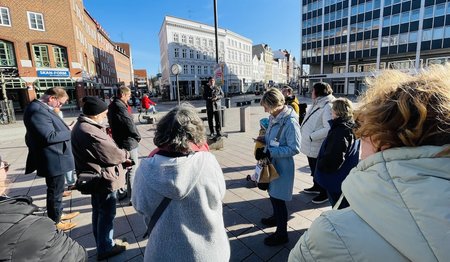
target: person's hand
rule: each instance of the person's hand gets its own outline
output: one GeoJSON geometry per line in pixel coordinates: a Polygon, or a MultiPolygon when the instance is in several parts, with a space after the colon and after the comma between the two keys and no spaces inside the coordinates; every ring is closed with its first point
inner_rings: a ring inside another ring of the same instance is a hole
{"type": "Polygon", "coordinates": [[[260,142],[264,144],[265,144],[265,137],[263,136],[258,136],[255,140],[260,142]]]}
{"type": "Polygon", "coordinates": [[[127,159],[126,161],[122,163],[122,164],[124,168],[130,167],[136,164],[134,162],[132,159],[127,159]]]}
{"type": "Polygon", "coordinates": [[[260,160],[266,157],[269,158],[270,158],[270,153],[267,149],[267,152],[264,152],[264,149],[266,148],[258,148],[257,150],[256,148],[255,154],[255,158],[256,160],[260,160]]]}

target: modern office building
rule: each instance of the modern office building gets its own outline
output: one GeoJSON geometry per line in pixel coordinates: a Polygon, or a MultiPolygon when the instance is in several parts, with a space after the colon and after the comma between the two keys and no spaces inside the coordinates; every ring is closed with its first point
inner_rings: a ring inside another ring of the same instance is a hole
{"type": "Polygon", "coordinates": [[[450,2],[443,0],[302,0],[301,23],[301,65],[310,65],[310,71],[308,77],[310,86],[319,81],[325,81],[331,84],[335,93],[353,95],[365,90],[364,77],[375,74],[379,70],[387,68],[397,69],[412,73],[424,67],[437,63],[443,63],[450,60],[450,2]]]}
{"type": "MultiPolygon", "coordinates": [[[[70,96],[69,103],[63,107],[76,107],[83,96],[87,95],[110,96],[119,83],[118,74],[116,70],[116,57],[120,67],[120,83],[125,74],[130,76],[122,82],[131,82],[131,57],[124,50],[114,43],[103,28],[85,9],[82,0],[19,1],[15,0],[1,0],[0,5],[0,73],[2,77],[8,99],[13,101],[13,106],[16,111],[21,110],[33,99],[40,96],[46,89],[56,86],[63,86],[70,96]]],[[[4,99],[5,93],[1,92],[0,99],[4,99]]]]}
{"type": "Polygon", "coordinates": [[[207,82],[208,77],[213,76],[215,67],[219,66],[223,67],[224,91],[228,93],[237,93],[243,91],[245,85],[251,83],[252,69],[252,40],[225,29],[218,28],[218,43],[219,65],[217,65],[216,59],[215,31],[213,26],[188,20],[170,16],[166,16],[162,24],[159,34],[160,53],[161,65],[161,80],[163,97],[173,100],[176,99],[176,77],[171,72],[170,67],[174,64],[178,64],[183,68],[178,76],[181,97],[198,97],[202,95],[202,88],[207,82]]]}

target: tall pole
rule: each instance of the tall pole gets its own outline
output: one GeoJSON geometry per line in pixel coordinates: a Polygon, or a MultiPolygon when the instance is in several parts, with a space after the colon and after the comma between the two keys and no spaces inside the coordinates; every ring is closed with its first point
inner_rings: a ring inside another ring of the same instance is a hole
{"type": "Polygon", "coordinates": [[[217,9],[217,0],[213,0],[214,2],[214,18],[215,34],[215,38],[216,56],[216,62],[218,65],[219,60],[218,43],[218,26],[217,9]]]}
{"type": "Polygon", "coordinates": [[[178,74],[174,75],[176,76],[176,81],[177,93],[177,97],[178,105],[180,105],[180,92],[179,87],[178,74]]]}

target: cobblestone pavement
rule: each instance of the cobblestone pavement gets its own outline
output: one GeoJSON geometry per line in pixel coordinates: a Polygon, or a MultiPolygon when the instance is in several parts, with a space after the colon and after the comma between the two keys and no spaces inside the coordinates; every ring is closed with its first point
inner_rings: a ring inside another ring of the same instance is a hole
{"type": "MultiPolygon", "coordinates": [[[[259,119],[267,116],[262,107],[253,103],[244,110],[249,113],[250,127],[245,133],[240,131],[240,111],[245,109],[234,107],[225,110],[225,125],[223,129],[229,136],[224,139],[224,149],[211,151],[218,160],[222,168],[226,182],[227,190],[223,203],[224,219],[231,246],[231,261],[286,261],[290,250],[316,217],[326,210],[330,209],[328,204],[316,205],[311,202],[312,196],[302,193],[302,189],[312,186],[312,179],[309,175],[310,172],[305,155],[300,154],[295,157],[296,169],[293,200],[287,203],[290,216],[288,223],[288,227],[290,242],[284,246],[274,247],[268,247],[263,244],[263,239],[269,234],[274,232],[275,227],[267,228],[260,223],[261,218],[271,215],[272,211],[267,192],[256,189],[252,183],[246,181],[246,176],[253,173],[255,165],[253,154],[253,148],[254,144],[252,138],[257,136],[259,128],[259,119]]],[[[35,204],[45,207],[46,188],[44,179],[39,177],[34,174],[24,175],[25,162],[28,151],[24,141],[25,128],[19,114],[17,123],[0,126],[0,155],[12,164],[9,173],[9,195],[25,194],[33,197],[35,204]]],[[[142,219],[133,208],[126,205],[128,198],[117,205],[117,216],[114,223],[114,238],[126,238],[130,245],[127,251],[108,261],[142,261],[145,247],[147,241],[142,239],[146,227],[142,219]]],[[[89,261],[95,261],[96,255],[95,241],[91,229],[91,211],[90,196],[82,195],[77,191],[73,191],[72,196],[64,199],[65,211],[81,211],[80,215],[71,221],[79,225],[68,234],[88,250],[89,261]]],[[[139,124],[135,113],[137,124],[143,138],[140,143],[139,152],[140,158],[146,157],[151,150],[155,148],[152,140],[154,136],[155,124],[139,124]]],[[[176,105],[176,102],[163,102],[157,105],[159,113],[155,116],[159,118],[172,107],[176,105]]],[[[69,123],[76,118],[77,112],[68,111],[64,120],[69,123]]],[[[233,104],[237,101],[253,99],[253,96],[232,98],[233,104]]],[[[204,106],[204,101],[194,101],[191,103],[200,108],[204,106]]],[[[303,100],[310,104],[310,99],[303,100]]]]}

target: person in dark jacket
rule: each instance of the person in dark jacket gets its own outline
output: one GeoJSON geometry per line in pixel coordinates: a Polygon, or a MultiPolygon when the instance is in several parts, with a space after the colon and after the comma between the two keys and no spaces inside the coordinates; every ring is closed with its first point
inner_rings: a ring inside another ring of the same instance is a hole
{"type": "Polygon", "coordinates": [[[213,116],[214,118],[215,124],[216,136],[221,137],[221,128],[219,110],[221,110],[221,100],[223,96],[223,92],[221,87],[215,86],[215,79],[209,76],[209,81],[207,85],[204,89],[203,97],[206,101],[206,108],[207,112],[208,124],[210,132],[210,137],[214,137],[214,133],[213,116]]]}
{"type": "Polygon", "coordinates": [[[32,214],[39,208],[32,204],[32,199],[27,196],[10,197],[6,195],[6,185],[5,181],[9,166],[0,156],[0,236],[0,261],[15,261],[19,262],[26,261],[71,261],[78,262],[87,261],[88,257],[84,248],[56,227],[54,221],[46,217],[40,216],[32,214]]]}
{"type": "MultiPolygon", "coordinates": [[[[108,111],[108,119],[112,134],[112,137],[116,143],[120,148],[128,150],[135,165],[131,167],[127,177],[127,194],[130,200],[131,198],[131,194],[134,177],[138,163],[138,147],[141,137],[139,132],[134,122],[133,116],[127,110],[128,106],[127,102],[131,96],[131,92],[129,88],[123,86],[118,89],[118,95],[109,106],[108,111]]],[[[131,206],[131,200],[129,204],[131,206]]]]}
{"type": "Polygon", "coordinates": [[[73,129],[72,136],[72,143],[75,162],[77,172],[84,172],[89,171],[101,174],[102,178],[102,183],[95,193],[91,194],[92,214],[92,222],[93,232],[97,248],[97,257],[99,261],[116,255],[125,251],[128,244],[124,241],[119,242],[114,241],[113,236],[113,223],[116,213],[116,208],[117,190],[125,184],[125,171],[121,163],[131,163],[128,159],[129,155],[128,150],[120,149],[112,139],[107,134],[104,125],[108,107],[102,100],[97,97],[89,96],[83,99],[83,114],[79,116],[78,120],[73,129]]]}
{"type": "Polygon", "coordinates": [[[35,99],[29,104],[25,110],[23,119],[26,129],[25,141],[29,150],[27,158],[25,174],[29,174],[37,170],[37,176],[44,177],[47,187],[46,203],[47,207],[47,214],[56,224],[59,229],[64,230],[69,230],[77,225],[74,223],[66,222],[63,220],[70,220],[79,214],[79,212],[75,212],[67,214],[62,214],[62,199],[64,190],[65,178],[65,174],[75,169],[71,145],[71,131],[69,127],[54,111],[54,108],[60,107],[68,101],[68,96],[65,90],[61,87],[55,87],[47,90],[39,100],[35,99]]]}
{"type": "MultiPolygon", "coordinates": [[[[317,160],[315,179],[327,192],[329,201],[332,206],[336,204],[342,194],[341,187],[342,183],[349,173],[351,169],[357,165],[359,158],[359,150],[360,144],[353,132],[355,125],[353,119],[353,109],[352,102],[345,98],[338,98],[332,102],[332,120],[329,121],[331,127],[326,138],[321,146],[317,160]]],[[[344,198],[337,208],[340,209],[350,206],[344,198]]]]}

